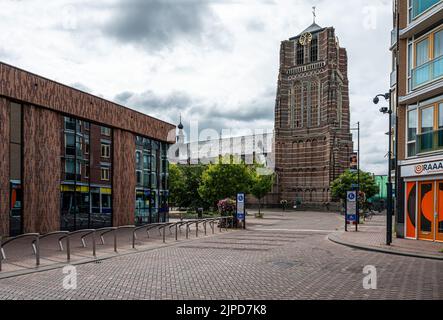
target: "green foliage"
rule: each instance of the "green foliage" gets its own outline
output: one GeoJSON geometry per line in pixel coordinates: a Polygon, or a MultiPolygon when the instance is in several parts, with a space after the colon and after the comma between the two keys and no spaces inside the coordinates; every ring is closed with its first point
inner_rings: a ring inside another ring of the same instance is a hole
{"type": "Polygon", "coordinates": [[[185,180],[184,176],[183,171],[179,166],[174,164],[169,164],[169,201],[172,206],[182,207],[183,201],[185,198],[185,180]]]}
{"type": "Polygon", "coordinates": [[[259,170],[264,168],[260,166],[255,166],[255,170],[251,170],[251,184],[250,193],[259,200],[259,217],[261,214],[261,201],[272,189],[274,183],[275,175],[273,174],[265,174],[259,170]]]}
{"type": "Polygon", "coordinates": [[[182,208],[191,208],[192,210],[201,207],[208,209],[211,203],[203,200],[198,192],[198,187],[200,186],[202,179],[202,175],[207,166],[200,165],[193,166],[183,165],[174,165],[170,164],[169,179],[170,200],[173,205],[182,208]]]}
{"type": "Polygon", "coordinates": [[[198,189],[198,192],[202,198],[207,199],[211,204],[215,206],[219,200],[227,198],[234,198],[239,192],[249,193],[252,180],[251,169],[243,163],[239,164],[224,164],[221,162],[217,164],[211,164],[204,172],[202,178],[202,182],[198,189]]]}
{"type": "MultiPolygon", "coordinates": [[[[347,195],[347,191],[352,190],[352,184],[358,184],[358,176],[357,172],[354,173],[348,170],[332,183],[331,188],[333,198],[345,200],[347,195]]],[[[360,171],[360,191],[364,193],[366,199],[371,198],[379,192],[379,188],[371,174],[366,172],[360,171]]]]}

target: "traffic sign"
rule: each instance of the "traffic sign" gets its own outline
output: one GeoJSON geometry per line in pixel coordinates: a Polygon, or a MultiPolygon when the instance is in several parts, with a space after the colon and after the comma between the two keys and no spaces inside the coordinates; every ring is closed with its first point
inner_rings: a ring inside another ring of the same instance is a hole
{"type": "Polygon", "coordinates": [[[240,221],[244,221],[245,219],[245,194],[243,193],[239,193],[237,196],[237,219],[240,221]]]}

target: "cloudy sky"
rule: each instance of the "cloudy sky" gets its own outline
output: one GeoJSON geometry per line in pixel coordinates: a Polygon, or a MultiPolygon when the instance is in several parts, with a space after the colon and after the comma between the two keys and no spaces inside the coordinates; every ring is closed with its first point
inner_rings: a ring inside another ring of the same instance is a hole
{"type": "Polygon", "coordinates": [[[280,42],[298,34],[312,23],[312,6],[317,5],[317,23],[323,27],[334,26],[340,42],[348,51],[352,122],[360,121],[362,128],[362,168],[380,175],[386,172],[385,155],[387,151],[387,120],[371,102],[373,95],[389,90],[390,54],[388,50],[392,23],[392,0],[155,0],[0,0],[0,60],[149,114],[176,124],[181,113],[185,127],[192,121],[199,121],[199,128],[232,129],[234,135],[242,133],[246,129],[272,129],[279,57],[280,42]]]}

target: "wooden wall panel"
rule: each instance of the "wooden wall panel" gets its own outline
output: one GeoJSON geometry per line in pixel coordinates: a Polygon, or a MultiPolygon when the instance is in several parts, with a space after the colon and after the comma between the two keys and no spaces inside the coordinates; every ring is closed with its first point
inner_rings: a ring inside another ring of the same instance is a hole
{"type": "Polygon", "coordinates": [[[130,225],[134,224],[135,218],[135,190],[136,186],[135,167],[135,136],[129,132],[115,129],[113,131],[113,216],[113,226],[117,226],[130,225]]]}
{"type": "Polygon", "coordinates": [[[0,97],[0,235],[5,236],[9,235],[9,206],[10,202],[9,199],[10,194],[9,187],[9,131],[10,131],[9,124],[9,101],[4,98],[0,97]]]}
{"type": "Polygon", "coordinates": [[[60,137],[62,116],[52,111],[33,106],[24,105],[23,109],[24,115],[24,127],[23,166],[24,196],[23,202],[24,206],[23,214],[24,228],[24,232],[36,232],[43,233],[60,230],[60,180],[61,160],[60,155],[61,141],[60,137]]]}
{"type": "Polygon", "coordinates": [[[106,100],[44,78],[6,64],[0,62],[0,96],[5,96],[43,107],[102,124],[115,128],[123,129],[141,135],[163,141],[175,142],[175,126],[138,112],[106,100]]]}

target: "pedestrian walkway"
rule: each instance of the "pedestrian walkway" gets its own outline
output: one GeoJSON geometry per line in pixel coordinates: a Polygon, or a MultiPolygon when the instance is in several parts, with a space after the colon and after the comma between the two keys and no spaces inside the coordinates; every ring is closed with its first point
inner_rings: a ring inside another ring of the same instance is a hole
{"type": "Polygon", "coordinates": [[[358,226],[359,231],[355,232],[353,227],[351,227],[349,232],[344,232],[344,226],[340,233],[329,234],[329,239],[334,242],[352,247],[368,250],[378,251],[387,253],[411,256],[436,259],[443,259],[443,243],[422,241],[395,238],[397,237],[393,233],[393,243],[389,246],[386,245],[386,217],[382,215],[378,215],[358,226]]]}
{"type": "Polygon", "coordinates": [[[147,225],[139,228],[129,226],[101,231],[96,229],[94,233],[87,230],[83,232],[70,234],[68,244],[66,235],[58,233],[47,236],[39,236],[38,255],[36,249],[36,236],[31,236],[17,239],[10,243],[3,242],[2,249],[3,257],[0,270],[0,279],[39,271],[43,271],[61,267],[69,263],[75,265],[101,260],[123,255],[166,247],[179,242],[192,241],[199,238],[212,236],[228,231],[219,227],[219,220],[215,218],[204,220],[172,220],[168,223],[147,225]]]}

